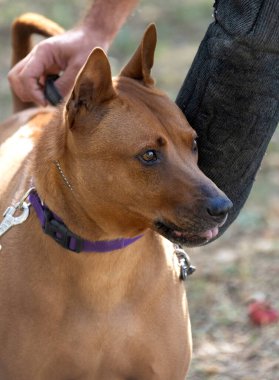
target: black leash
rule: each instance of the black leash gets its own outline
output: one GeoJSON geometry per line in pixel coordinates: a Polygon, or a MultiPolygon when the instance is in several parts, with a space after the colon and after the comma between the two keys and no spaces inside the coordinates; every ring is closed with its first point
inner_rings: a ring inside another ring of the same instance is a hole
{"type": "Polygon", "coordinates": [[[55,82],[59,77],[59,75],[49,75],[46,79],[44,90],[44,95],[51,105],[55,106],[59,104],[60,104],[63,99],[56,86],[55,87],[55,82]]]}

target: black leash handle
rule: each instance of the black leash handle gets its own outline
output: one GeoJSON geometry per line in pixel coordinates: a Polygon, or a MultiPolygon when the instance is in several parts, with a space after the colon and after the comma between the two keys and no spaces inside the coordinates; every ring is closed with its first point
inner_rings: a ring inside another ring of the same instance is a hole
{"type": "Polygon", "coordinates": [[[59,77],[59,75],[51,75],[47,76],[44,89],[44,94],[45,98],[49,101],[49,103],[55,106],[59,104],[60,104],[63,99],[56,86],[55,87],[55,82],[59,77]]]}

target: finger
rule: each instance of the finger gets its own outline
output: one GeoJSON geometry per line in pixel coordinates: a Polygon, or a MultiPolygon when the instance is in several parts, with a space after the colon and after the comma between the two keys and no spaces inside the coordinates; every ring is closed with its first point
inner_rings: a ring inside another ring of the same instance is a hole
{"type": "Polygon", "coordinates": [[[31,58],[27,57],[20,62],[9,72],[8,77],[11,87],[14,93],[24,102],[34,102],[38,104],[43,106],[47,105],[47,103],[42,92],[42,88],[39,83],[36,72],[32,73],[32,60],[30,66],[30,59],[31,58]]]}
{"type": "Polygon", "coordinates": [[[57,65],[54,65],[54,61],[52,52],[48,45],[42,43],[35,48],[21,61],[10,71],[9,78],[12,88],[18,97],[24,102],[31,101],[43,106],[47,105],[47,102],[44,96],[42,83],[43,84],[49,69],[53,70],[54,66],[58,72],[57,65]]]}
{"type": "Polygon", "coordinates": [[[60,78],[55,81],[55,85],[59,92],[62,96],[63,97],[67,96],[68,94],[71,90],[74,84],[75,79],[81,67],[81,65],[77,64],[69,63],[66,69],[60,77],[60,78]]]}

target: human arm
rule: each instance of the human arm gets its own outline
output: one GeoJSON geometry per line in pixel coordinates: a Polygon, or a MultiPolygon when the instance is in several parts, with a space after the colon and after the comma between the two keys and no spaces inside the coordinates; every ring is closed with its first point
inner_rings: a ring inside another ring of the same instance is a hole
{"type": "Polygon", "coordinates": [[[34,102],[40,105],[48,105],[43,93],[43,88],[47,74],[57,74],[63,71],[63,75],[56,81],[56,86],[60,93],[64,96],[68,93],[72,86],[75,78],[79,70],[84,63],[91,50],[97,46],[102,47],[106,52],[111,43],[119,30],[129,15],[136,6],[139,0],[95,0],[80,25],[60,35],[49,38],[44,40],[34,47],[30,53],[10,70],[8,77],[11,86],[16,95],[24,102],[34,102]]]}
{"type": "Polygon", "coordinates": [[[279,58],[279,0],[216,0],[215,5],[215,21],[209,27],[196,55],[195,59],[176,100],[177,103],[198,135],[199,159],[199,165],[206,175],[214,181],[226,194],[232,201],[234,205],[230,211],[227,221],[222,227],[218,236],[226,230],[235,219],[244,205],[250,193],[255,177],[265,153],[269,142],[279,122],[279,82],[278,78],[279,58]]]}

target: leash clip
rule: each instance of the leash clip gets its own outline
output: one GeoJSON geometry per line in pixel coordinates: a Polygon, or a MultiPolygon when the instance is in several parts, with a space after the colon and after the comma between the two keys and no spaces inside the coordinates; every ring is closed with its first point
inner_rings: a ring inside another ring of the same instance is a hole
{"type": "Polygon", "coordinates": [[[180,279],[184,282],[187,278],[189,276],[195,272],[196,268],[195,266],[191,265],[190,257],[188,255],[183,248],[178,245],[175,245],[174,248],[175,248],[174,252],[176,255],[177,256],[180,268],[180,279]]]}
{"type": "MultiPolygon", "coordinates": [[[[18,203],[17,202],[15,206],[12,205],[7,208],[3,215],[4,218],[0,224],[0,237],[4,235],[8,230],[14,226],[22,223],[26,221],[29,215],[29,211],[30,203],[27,203],[26,200],[31,192],[35,189],[34,188],[30,188],[24,195],[18,203]],[[16,213],[21,211],[21,214],[15,216],[16,213]]],[[[0,249],[1,251],[2,247],[0,244],[0,249]]]]}
{"type": "Polygon", "coordinates": [[[0,237],[6,233],[10,228],[16,225],[23,223],[28,218],[29,214],[29,209],[30,205],[25,202],[19,202],[14,206],[9,206],[3,214],[4,218],[0,224],[0,237]],[[17,211],[22,211],[22,213],[18,216],[14,216],[17,211]]]}

